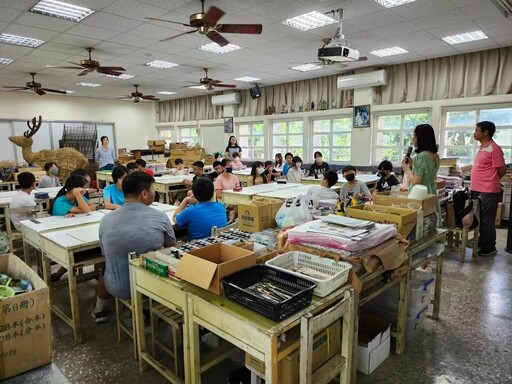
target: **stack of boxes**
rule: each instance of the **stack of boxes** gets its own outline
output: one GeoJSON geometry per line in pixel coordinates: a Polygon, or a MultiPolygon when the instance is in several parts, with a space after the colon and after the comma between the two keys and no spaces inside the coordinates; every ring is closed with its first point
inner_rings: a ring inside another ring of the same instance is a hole
{"type": "MultiPolygon", "coordinates": [[[[179,158],[183,160],[185,168],[191,168],[193,163],[198,160],[202,161],[205,160],[205,154],[204,149],[197,144],[193,148],[189,148],[186,143],[170,143],[170,157],[168,161],[168,167],[171,168],[175,166],[174,161],[179,158]]],[[[205,164],[210,166],[213,162],[212,160],[210,164],[205,164]]]]}

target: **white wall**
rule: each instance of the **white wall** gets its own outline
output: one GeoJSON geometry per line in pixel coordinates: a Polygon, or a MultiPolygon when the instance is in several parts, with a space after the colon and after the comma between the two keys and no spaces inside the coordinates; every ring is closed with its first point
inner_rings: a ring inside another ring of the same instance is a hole
{"type": "Polygon", "coordinates": [[[35,116],[42,115],[43,121],[70,121],[115,123],[116,147],[137,148],[147,148],[147,140],[158,137],[158,133],[155,127],[155,103],[135,103],[128,101],[121,101],[102,99],[97,99],[69,96],[63,96],[47,95],[41,96],[34,94],[11,92],[0,92],[0,119],[13,120],[28,120],[35,116]]]}

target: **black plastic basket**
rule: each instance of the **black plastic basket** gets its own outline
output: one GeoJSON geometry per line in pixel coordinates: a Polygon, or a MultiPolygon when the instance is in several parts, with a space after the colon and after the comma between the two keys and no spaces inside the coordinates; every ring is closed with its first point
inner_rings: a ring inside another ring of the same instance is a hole
{"type": "Polygon", "coordinates": [[[231,275],[224,277],[222,281],[226,297],[271,319],[276,321],[280,321],[308,306],[311,302],[316,284],[308,280],[297,277],[291,274],[270,268],[264,265],[257,265],[248,269],[242,270],[231,275]],[[288,299],[278,303],[273,302],[257,296],[245,289],[261,281],[270,282],[278,287],[295,292],[297,293],[288,299]]]}

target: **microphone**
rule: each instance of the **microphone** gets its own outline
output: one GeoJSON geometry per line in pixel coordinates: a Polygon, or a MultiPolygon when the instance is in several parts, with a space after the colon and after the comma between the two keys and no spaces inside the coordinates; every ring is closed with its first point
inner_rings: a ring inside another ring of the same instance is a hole
{"type": "MultiPolygon", "coordinates": [[[[412,153],[413,149],[413,147],[411,146],[409,146],[406,153],[404,161],[407,165],[409,163],[409,159],[412,153]]],[[[405,173],[402,168],[402,180],[405,173]]]]}

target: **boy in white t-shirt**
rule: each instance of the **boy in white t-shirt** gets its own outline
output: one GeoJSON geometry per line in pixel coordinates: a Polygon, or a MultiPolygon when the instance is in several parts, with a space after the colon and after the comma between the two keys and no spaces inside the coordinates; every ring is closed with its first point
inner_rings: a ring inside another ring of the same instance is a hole
{"type": "MultiPolygon", "coordinates": [[[[16,195],[14,195],[9,205],[10,209],[16,208],[33,207],[37,205],[34,199],[30,194],[36,185],[36,180],[34,174],[27,172],[23,172],[18,175],[18,182],[21,188],[16,195]]],[[[32,215],[30,212],[21,212],[19,213],[12,213],[11,217],[11,221],[16,229],[16,230],[21,231],[20,221],[31,219],[32,215]]]]}
{"type": "Polygon", "coordinates": [[[338,176],[336,172],[332,171],[328,171],[323,174],[323,178],[319,186],[312,186],[310,189],[310,193],[311,199],[315,208],[318,208],[320,200],[332,200],[335,204],[339,197],[338,193],[330,188],[338,182],[338,176]]]}

